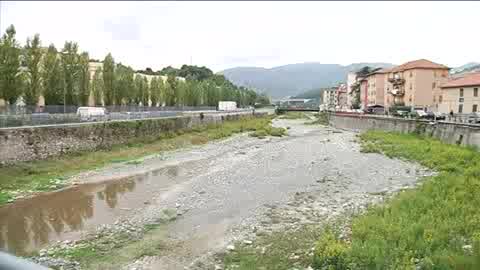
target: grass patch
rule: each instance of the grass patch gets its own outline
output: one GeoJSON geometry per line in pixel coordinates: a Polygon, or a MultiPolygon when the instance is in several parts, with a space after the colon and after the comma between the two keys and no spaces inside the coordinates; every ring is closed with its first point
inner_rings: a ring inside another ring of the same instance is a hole
{"type": "Polygon", "coordinates": [[[284,128],[280,127],[273,127],[270,125],[266,125],[268,126],[265,126],[256,130],[250,134],[250,136],[260,138],[258,139],[262,139],[266,137],[266,136],[270,136],[281,137],[287,135],[286,131],[288,131],[284,128]]]}
{"type": "Polygon", "coordinates": [[[225,265],[225,269],[236,269],[240,270],[263,269],[279,270],[298,269],[304,269],[310,265],[312,256],[311,249],[320,235],[320,230],[315,227],[305,227],[297,231],[280,232],[259,236],[253,245],[237,244],[234,251],[224,255],[223,261],[225,265]]]}
{"type": "Polygon", "coordinates": [[[13,199],[13,196],[10,194],[4,191],[0,191],[0,205],[3,204],[7,203],[8,202],[13,199]]]}
{"type": "Polygon", "coordinates": [[[315,120],[310,122],[306,122],[305,124],[310,125],[314,125],[318,124],[327,126],[328,124],[329,126],[328,113],[324,112],[321,112],[314,115],[316,119],[315,120]]]}
{"type": "Polygon", "coordinates": [[[319,243],[325,248],[336,251],[331,253],[318,251],[314,259],[318,263],[341,259],[339,264],[332,263],[331,269],[480,269],[480,187],[480,153],[472,149],[443,143],[435,139],[409,134],[388,133],[376,131],[370,131],[361,135],[363,151],[382,153],[390,157],[400,158],[415,161],[438,172],[436,176],[430,178],[419,188],[402,192],[385,204],[372,207],[364,214],[353,219],[352,228],[351,243],[347,245],[332,237],[326,241],[320,240],[319,243]]]}
{"type": "Polygon", "coordinates": [[[130,234],[122,233],[105,236],[81,243],[72,248],[55,250],[51,256],[57,258],[62,258],[74,261],[79,262],[81,269],[90,270],[107,270],[120,269],[123,265],[146,256],[157,256],[167,249],[166,238],[167,236],[165,227],[164,222],[156,224],[150,224],[145,226],[145,234],[140,239],[134,238],[130,234]]]}
{"type": "Polygon", "coordinates": [[[198,126],[188,130],[182,130],[177,133],[173,132],[166,132],[161,134],[154,140],[132,142],[126,145],[118,145],[108,149],[89,152],[84,152],[74,153],[59,157],[43,160],[20,163],[15,165],[0,167],[0,205],[11,199],[11,192],[27,193],[54,190],[64,186],[63,181],[69,177],[84,171],[101,168],[113,163],[120,163],[129,162],[132,164],[139,164],[137,160],[143,157],[196,144],[202,144],[212,140],[221,139],[237,133],[262,129],[278,134],[268,128],[270,125],[271,117],[264,117],[260,118],[245,118],[238,120],[225,122],[221,125],[214,125],[198,126]]]}
{"type": "Polygon", "coordinates": [[[291,120],[298,119],[309,119],[309,117],[303,112],[296,112],[290,111],[280,115],[278,118],[281,119],[287,119],[291,120]]]}

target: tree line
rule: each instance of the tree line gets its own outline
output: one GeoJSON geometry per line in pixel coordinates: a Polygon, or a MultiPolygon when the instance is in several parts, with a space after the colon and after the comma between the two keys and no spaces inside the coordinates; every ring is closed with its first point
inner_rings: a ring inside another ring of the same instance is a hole
{"type": "Polygon", "coordinates": [[[43,48],[39,33],[28,39],[23,47],[16,39],[15,27],[10,25],[0,40],[0,98],[12,105],[22,96],[27,105],[37,105],[39,99],[42,95],[46,105],[75,105],[82,106],[89,105],[89,99],[93,99],[95,105],[133,105],[156,106],[216,106],[220,100],[236,101],[240,106],[254,105],[255,101],[264,101],[265,97],[258,96],[255,91],[234,85],[222,75],[213,73],[209,68],[185,65],[178,69],[169,66],[158,71],[154,71],[150,68],[135,71],[132,67],[116,61],[110,53],[101,61],[90,58],[88,52],[80,51],[78,43],[71,41],[65,42],[63,48],[59,50],[52,44],[43,48]],[[103,63],[92,71],[93,63],[103,63]]]}

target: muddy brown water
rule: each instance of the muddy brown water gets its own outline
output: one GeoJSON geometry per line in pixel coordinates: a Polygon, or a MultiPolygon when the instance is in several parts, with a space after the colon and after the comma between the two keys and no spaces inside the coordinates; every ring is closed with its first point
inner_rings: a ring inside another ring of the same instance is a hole
{"type": "Polygon", "coordinates": [[[170,166],[142,175],[116,180],[112,180],[100,183],[89,183],[19,201],[13,204],[0,207],[0,249],[18,255],[26,254],[40,249],[53,242],[74,239],[86,233],[87,229],[103,224],[108,224],[136,209],[140,208],[158,192],[181,180],[183,175],[182,169],[176,166],[170,166]]]}

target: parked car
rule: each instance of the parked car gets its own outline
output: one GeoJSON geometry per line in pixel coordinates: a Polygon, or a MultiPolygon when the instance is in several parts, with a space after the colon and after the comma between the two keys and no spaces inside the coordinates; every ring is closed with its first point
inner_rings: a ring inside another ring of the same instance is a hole
{"type": "Polygon", "coordinates": [[[476,112],[469,114],[467,118],[467,122],[469,123],[476,124],[480,123],[480,113],[476,112]]]}
{"type": "Polygon", "coordinates": [[[108,114],[106,108],[102,107],[79,107],[77,110],[77,116],[79,116],[82,122],[83,121],[90,121],[107,120],[108,114]]]}
{"type": "Polygon", "coordinates": [[[436,120],[441,120],[439,121],[446,120],[446,114],[439,112],[434,112],[436,120]]]}

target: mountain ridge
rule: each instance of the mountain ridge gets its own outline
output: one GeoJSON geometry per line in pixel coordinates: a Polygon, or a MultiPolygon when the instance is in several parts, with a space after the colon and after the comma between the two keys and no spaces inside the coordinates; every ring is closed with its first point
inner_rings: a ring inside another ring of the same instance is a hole
{"type": "Polygon", "coordinates": [[[294,96],[306,90],[333,86],[346,80],[347,73],[367,65],[373,67],[392,67],[394,64],[378,62],[370,63],[366,62],[354,63],[348,65],[332,64],[324,64],[317,62],[306,62],[304,63],[289,64],[270,68],[256,67],[237,67],[224,70],[218,73],[223,75],[235,84],[242,86],[253,88],[258,92],[266,94],[274,98],[278,98],[288,96],[294,96]]]}

